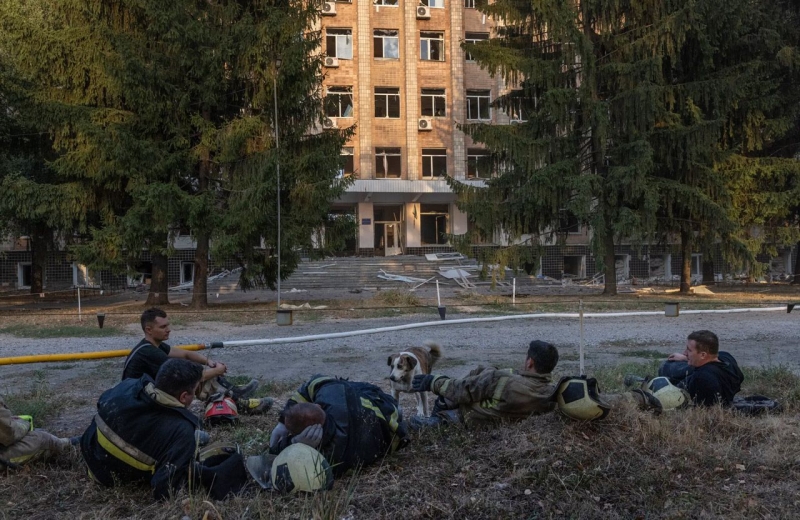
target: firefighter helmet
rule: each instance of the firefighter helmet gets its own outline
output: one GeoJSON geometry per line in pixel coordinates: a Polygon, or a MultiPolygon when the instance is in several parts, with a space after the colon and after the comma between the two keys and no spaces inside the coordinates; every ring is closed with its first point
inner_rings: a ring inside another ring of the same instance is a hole
{"type": "Polygon", "coordinates": [[[585,421],[601,419],[605,418],[610,410],[610,406],[603,401],[599,395],[600,391],[595,378],[582,377],[566,377],[561,379],[556,390],[556,402],[561,413],[573,419],[585,421]]]}

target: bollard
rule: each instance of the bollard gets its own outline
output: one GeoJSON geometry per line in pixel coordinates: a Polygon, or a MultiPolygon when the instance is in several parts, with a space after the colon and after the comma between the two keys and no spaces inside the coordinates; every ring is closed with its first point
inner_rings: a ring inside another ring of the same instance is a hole
{"type": "Polygon", "coordinates": [[[445,320],[446,314],[446,306],[438,306],[438,312],[440,316],[441,320],[445,320]]]}
{"type": "Polygon", "coordinates": [[[679,302],[665,302],[665,317],[679,317],[679,310],[680,306],[679,302]]]}
{"type": "Polygon", "coordinates": [[[293,317],[292,310],[288,309],[278,309],[276,312],[277,325],[282,326],[292,325],[293,321],[293,317]]]}
{"type": "Polygon", "coordinates": [[[97,313],[97,319],[99,328],[102,329],[104,324],[105,314],[106,313],[97,313]]]}

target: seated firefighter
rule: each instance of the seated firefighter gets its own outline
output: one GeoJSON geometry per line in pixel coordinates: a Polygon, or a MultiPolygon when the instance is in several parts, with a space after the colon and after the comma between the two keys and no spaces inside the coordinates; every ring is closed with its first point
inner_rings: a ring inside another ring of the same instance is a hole
{"type": "Polygon", "coordinates": [[[162,309],[152,308],[142,312],[141,325],[145,336],[126,358],[122,376],[123,380],[128,378],[137,379],[146,374],[154,379],[161,366],[169,359],[185,359],[207,367],[202,371],[202,383],[199,387],[196,397],[204,402],[227,394],[235,401],[238,412],[249,413],[262,413],[268,410],[274,401],[270,398],[254,399],[247,399],[259,387],[256,379],[243,386],[235,386],[223,377],[228,368],[222,363],[213,361],[198,353],[171,347],[165,342],[169,337],[171,330],[167,315],[162,309]]]}
{"type": "Polygon", "coordinates": [[[373,463],[389,453],[393,453],[406,445],[408,440],[400,409],[393,398],[371,383],[355,382],[328,376],[316,375],[306,383],[290,398],[281,414],[280,421],[273,431],[270,440],[270,453],[276,454],[292,444],[303,443],[321,452],[332,468],[335,478],[350,470],[373,463]]]}
{"type": "Polygon", "coordinates": [[[708,406],[719,404],[725,407],[730,406],[744,381],[744,377],[736,361],[730,353],[719,351],[719,340],[716,334],[706,329],[689,333],[684,353],[672,353],[659,369],[659,376],[667,377],[675,385],[686,390],[694,404],[708,406]]]}
{"type": "Polygon", "coordinates": [[[196,433],[199,425],[197,417],[188,410],[200,385],[203,371],[199,364],[187,360],[171,359],[164,363],[158,371],[155,381],[147,374],[138,379],[127,379],[102,394],[97,405],[97,414],[81,439],[81,450],[91,477],[103,486],[112,487],[117,483],[149,482],[155,499],[164,499],[188,483],[203,486],[213,498],[223,498],[230,492],[238,492],[248,479],[241,455],[235,452],[223,457],[216,455],[203,464],[195,460],[197,446],[196,433]]]}
{"type": "Polygon", "coordinates": [[[27,419],[14,415],[6,405],[2,398],[0,398],[0,466],[13,467],[36,459],[45,458],[64,452],[70,447],[71,441],[67,438],[60,438],[41,430],[32,430],[32,422],[27,419]]]}
{"type": "Polygon", "coordinates": [[[512,370],[480,367],[472,371],[464,379],[454,379],[441,375],[416,375],[412,383],[413,390],[419,392],[431,391],[438,396],[431,417],[427,418],[416,416],[409,421],[412,428],[436,426],[449,422],[461,423],[468,427],[483,425],[493,425],[503,421],[521,421],[533,414],[551,412],[555,407],[551,374],[558,361],[558,350],[551,343],[535,340],[530,343],[523,370],[516,373],[512,370]]]}

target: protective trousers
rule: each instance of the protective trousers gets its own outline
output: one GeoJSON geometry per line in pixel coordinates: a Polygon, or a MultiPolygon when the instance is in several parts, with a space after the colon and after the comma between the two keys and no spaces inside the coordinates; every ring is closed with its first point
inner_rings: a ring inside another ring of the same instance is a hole
{"type": "Polygon", "coordinates": [[[60,453],[66,449],[69,445],[68,439],[61,439],[47,432],[38,430],[30,432],[21,439],[7,447],[0,445],[0,458],[12,463],[18,464],[22,464],[38,458],[45,458],[60,453]]]}

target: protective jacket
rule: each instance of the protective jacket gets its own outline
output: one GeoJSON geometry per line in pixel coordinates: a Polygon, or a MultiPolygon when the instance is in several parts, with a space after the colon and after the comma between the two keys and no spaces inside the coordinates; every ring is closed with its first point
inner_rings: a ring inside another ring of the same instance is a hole
{"type": "MultiPolygon", "coordinates": [[[[326,414],[320,451],[331,465],[335,476],[339,476],[362,465],[367,465],[405,446],[408,440],[406,427],[403,423],[401,413],[395,400],[376,386],[368,383],[354,382],[327,376],[317,375],[300,387],[287,403],[284,411],[298,403],[310,402],[320,405],[326,414]]],[[[276,454],[290,444],[290,438],[273,450],[276,454]]]]}
{"type": "Polygon", "coordinates": [[[127,379],[102,394],[97,404],[98,412],[81,439],[81,450],[92,477],[105,486],[112,487],[116,480],[120,482],[149,481],[156,499],[167,498],[171,492],[181,487],[189,477],[190,470],[198,471],[194,464],[196,444],[195,431],[199,425],[197,418],[173,397],[155,388],[153,381],[147,374],[138,379],[127,379]]]}
{"type": "Polygon", "coordinates": [[[680,385],[688,391],[695,404],[709,406],[720,404],[725,407],[730,406],[736,393],[740,390],[744,377],[735,359],[732,355],[726,352],[719,352],[717,361],[694,368],[680,385]]]}
{"type": "Polygon", "coordinates": [[[434,393],[459,406],[459,412],[465,425],[469,427],[485,424],[494,424],[503,420],[520,421],[533,414],[551,412],[556,406],[552,398],[553,388],[550,375],[524,371],[517,373],[510,369],[500,369],[480,367],[470,372],[464,379],[437,378],[433,381],[431,389],[434,393]]]}

